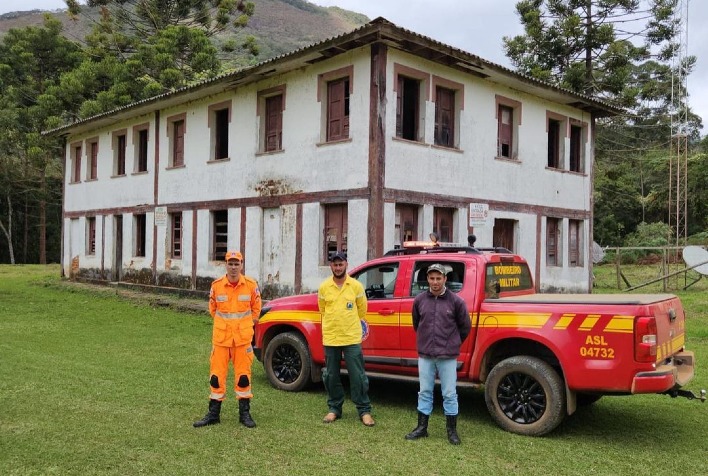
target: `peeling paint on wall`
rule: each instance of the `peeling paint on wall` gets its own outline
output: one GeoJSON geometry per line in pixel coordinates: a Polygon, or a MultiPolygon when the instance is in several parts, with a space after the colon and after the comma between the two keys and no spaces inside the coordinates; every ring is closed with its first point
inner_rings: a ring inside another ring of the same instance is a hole
{"type": "Polygon", "coordinates": [[[266,179],[255,184],[254,189],[260,196],[275,196],[296,193],[301,193],[302,189],[295,189],[286,179],[266,179]]]}

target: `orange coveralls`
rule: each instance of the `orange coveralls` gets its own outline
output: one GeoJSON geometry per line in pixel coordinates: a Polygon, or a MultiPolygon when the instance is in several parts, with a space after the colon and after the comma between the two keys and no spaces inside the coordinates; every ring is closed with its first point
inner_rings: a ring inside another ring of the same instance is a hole
{"type": "Polygon", "coordinates": [[[238,399],[252,399],[251,384],[251,368],[254,356],[251,343],[254,333],[254,325],[258,320],[261,309],[261,298],[257,283],[254,279],[241,275],[237,283],[231,284],[225,276],[214,281],[211,286],[209,304],[210,313],[213,318],[212,351],[210,361],[210,375],[211,399],[222,401],[225,396],[229,360],[233,364],[235,379],[234,387],[238,399]]]}

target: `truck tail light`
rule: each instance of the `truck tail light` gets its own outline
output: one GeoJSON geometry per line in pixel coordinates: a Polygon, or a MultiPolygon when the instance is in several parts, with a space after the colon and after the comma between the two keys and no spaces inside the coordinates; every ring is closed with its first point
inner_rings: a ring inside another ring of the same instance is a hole
{"type": "Polygon", "coordinates": [[[638,317],[635,321],[634,331],[635,341],[635,360],[639,362],[655,362],[657,350],[657,327],[655,317],[638,317]]]}

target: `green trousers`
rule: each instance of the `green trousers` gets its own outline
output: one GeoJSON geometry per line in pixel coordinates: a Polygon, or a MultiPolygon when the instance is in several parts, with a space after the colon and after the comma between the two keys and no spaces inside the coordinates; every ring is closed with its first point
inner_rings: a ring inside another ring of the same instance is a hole
{"type": "Polygon", "coordinates": [[[368,394],[369,382],[364,370],[364,362],[361,344],[355,344],[346,346],[325,346],[325,367],[323,371],[323,382],[328,394],[327,404],[330,411],[341,417],[345,395],[341,379],[341,361],[344,360],[349,376],[351,399],[355,405],[359,416],[371,412],[371,406],[368,394]]]}

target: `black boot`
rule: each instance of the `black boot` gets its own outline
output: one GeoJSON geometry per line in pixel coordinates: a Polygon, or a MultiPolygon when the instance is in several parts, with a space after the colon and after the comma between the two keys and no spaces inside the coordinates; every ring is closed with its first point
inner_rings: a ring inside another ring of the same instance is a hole
{"type": "Polygon", "coordinates": [[[256,427],[256,423],[253,420],[250,414],[250,399],[239,399],[239,422],[248,428],[252,428],[256,427]]]}
{"type": "Polygon", "coordinates": [[[207,425],[211,425],[220,423],[220,417],[221,401],[213,399],[210,399],[209,404],[209,408],[207,413],[202,419],[195,422],[193,424],[194,427],[202,427],[207,425]]]}
{"type": "Polygon", "coordinates": [[[426,415],[421,412],[418,412],[418,426],[408,434],[405,437],[405,439],[410,440],[414,440],[423,437],[427,437],[428,435],[427,429],[429,420],[429,415],[426,415]]]}
{"type": "Polygon", "coordinates": [[[446,415],[446,421],[448,440],[451,444],[456,445],[460,445],[461,441],[457,433],[456,427],[457,423],[457,415],[446,415]]]}

